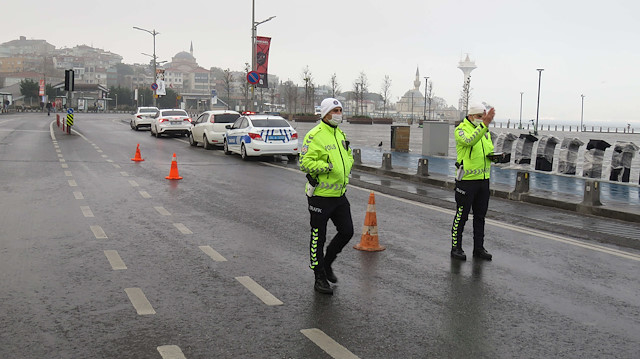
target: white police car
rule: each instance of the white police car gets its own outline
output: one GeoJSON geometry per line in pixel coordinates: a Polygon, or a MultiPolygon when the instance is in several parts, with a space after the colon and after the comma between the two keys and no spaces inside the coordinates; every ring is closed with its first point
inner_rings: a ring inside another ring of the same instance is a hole
{"type": "Polygon", "coordinates": [[[238,118],[232,125],[227,125],[227,130],[224,142],[224,153],[228,155],[234,153],[240,154],[243,160],[247,160],[250,157],[280,155],[286,155],[289,160],[295,160],[298,154],[298,134],[288,122],[283,118],[279,116],[267,115],[247,115],[238,118]]]}

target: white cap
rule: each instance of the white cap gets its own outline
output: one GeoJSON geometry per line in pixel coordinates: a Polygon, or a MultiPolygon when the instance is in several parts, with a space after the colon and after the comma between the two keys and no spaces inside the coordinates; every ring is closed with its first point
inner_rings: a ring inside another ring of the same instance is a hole
{"type": "Polygon", "coordinates": [[[321,118],[323,118],[331,111],[335,108],[339,107],[342,108],[342,104],[337,99],[333,98],[327,98],[322,101],[320,106],[321,108],[321,118]]]}
{"type": "Polygon", "coordinates": [[[481,103],[475,103],[470,106],[469,107],[468,111],[468,115],[482,114],[486,111],[486,107],[481,103]]]}

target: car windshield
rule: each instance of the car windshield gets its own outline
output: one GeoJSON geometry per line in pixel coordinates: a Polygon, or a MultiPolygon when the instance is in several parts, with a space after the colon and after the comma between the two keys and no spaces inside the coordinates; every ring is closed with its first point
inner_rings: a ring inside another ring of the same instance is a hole
{"type": "Polygon", "coordinates": [[[189,116],[183,111],[163,111],[162,114],[164,116],[189,116]]]}
{"type": "Polygon", "coordinates": [[[289,127],[289,125],[287,121],[283,119],[253,119],[252,122],[254,127],[289,127]]]}
{"type": "Polygon", "coordinates": [[[215,123],[232,123],[236,121],[240,116],[239,114],[221,114],[219,115],[215,115],[214,120],[215,118],[215,123]]]}
{"type": "Polygon", "coordinates": [[[142,113],[154,113],[158,111],[155,109],[149,108],[147,109],[140,109],[139,112],[142,113]]]}

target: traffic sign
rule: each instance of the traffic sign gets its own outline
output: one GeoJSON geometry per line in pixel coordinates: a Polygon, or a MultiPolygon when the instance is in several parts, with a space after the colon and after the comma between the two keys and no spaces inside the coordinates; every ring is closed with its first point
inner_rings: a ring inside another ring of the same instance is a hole
{"type": "Polygon", "coordinates": [[[151,86],[151,89],[155,91],[156,90],[158,89],[158,85],[157,83],[153,83],[151,86]]]}
{"type": "Polygon", "coordinates": [[[260,77],[260,76],[257,72],[253,71],[250,71],[247,75],[247,81],[251,84],[258,84],[260,77]]]}
{"type": "Polygon", "coordinates": [[[73,108],[68,108],[67,111],[68,114],[73,114],[74,111],[73,108]]]}

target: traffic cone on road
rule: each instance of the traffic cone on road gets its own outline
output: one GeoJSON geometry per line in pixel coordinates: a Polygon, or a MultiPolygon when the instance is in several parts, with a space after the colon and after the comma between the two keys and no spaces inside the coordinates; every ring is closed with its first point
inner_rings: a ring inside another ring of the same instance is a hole
{"type": "Polygon", "coordinates": [[[170,172],[169,176],[165,177],[166,179],[173,180],[179,180],[183,178],[184,177],[180,177],[178,171],[176,154],[174,152],[171,164],[170,172]]]}
{"type": "Polygon", "coordinates": [[[139,144],[137,144],[136,150],[134,158],[130,159],[133,161],[137,161],[135,162],[141,161],[145,161],[141,157],[139,146],[139,144]]]}
{"type": "Polygon", "coordinates": [[[364,224],[360,243],[353,248],[365,251],[380,251],[385,250],[385,247],[379,245],[377,222],[374,192],[371,190],[366,212],[364,224]]]}

